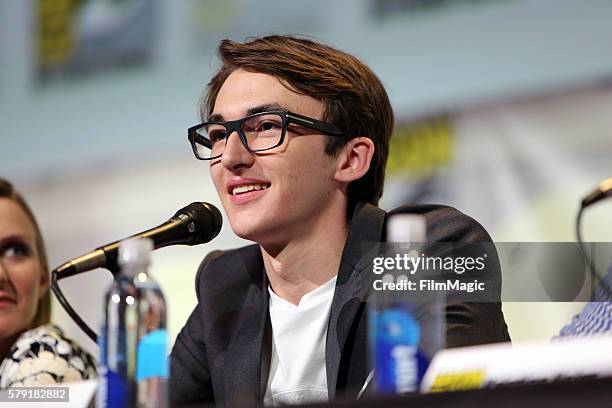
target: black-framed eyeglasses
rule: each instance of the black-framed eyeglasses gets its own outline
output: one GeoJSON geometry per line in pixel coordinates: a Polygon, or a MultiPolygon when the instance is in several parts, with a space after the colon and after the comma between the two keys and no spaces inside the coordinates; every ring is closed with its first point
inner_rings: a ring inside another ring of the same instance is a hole
{"type": "Polygon", "coordinates": [[[197,160],[209,160],[221,157],[224,151],[229,135],[236,131],[244,146],[251,152],[259,152],[269,150],[279,146],[283,143],[288,125],[292,123],[301,126],[317,130],[325,134],[336,137],[345,137],[339,128],[334,125],[288,111],[272,111],[258,113],[233,121],[214,121],[201,123],[188,129],[188,137],[197,160]]]}

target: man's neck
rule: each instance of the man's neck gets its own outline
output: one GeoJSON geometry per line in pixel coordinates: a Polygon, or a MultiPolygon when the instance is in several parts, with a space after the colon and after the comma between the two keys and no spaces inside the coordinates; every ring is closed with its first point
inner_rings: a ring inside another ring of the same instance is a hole
{"type": "Polygon", "coordinates": [[[272,254],[261,245],[262,255],[267,276],[273,291],[280,297],[296,305],[298,304],[303,296],[325,283],[337,275],[343,250],[348,234],[348,226],[345,217],[337,217],[332,220],[325,220],[326,216],[321,218],[312,227],[309,232],[298,240],[293,240],[272,254]]]}

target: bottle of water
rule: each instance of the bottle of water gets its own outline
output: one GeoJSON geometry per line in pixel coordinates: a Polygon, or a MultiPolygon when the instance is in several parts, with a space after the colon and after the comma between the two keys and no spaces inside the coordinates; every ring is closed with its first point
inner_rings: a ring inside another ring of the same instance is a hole
{"type": "Polygon", "coordinates": [[[150,254],[153,248],[152,240],[146,239],[137,239],[124,241],[119,248],[119,262],[121,270],[114,280],[106,294],[101,335],[99,336],[100,358],[100,368],[97,401],[98,407],[167,407],[167,379],[168,375],[166,317],[166,305],[160,286],[149,276],[150,254]]]}
{"type": "MultiPolygon", "coordinates": [[[[426,369],[434,353],[443,347],[444,341],[443,298],[438,294],[424,295],[409,291],[398,291],[391,293],[376,293],[369,307],[370,342],[371,358],[374,369],[374,383],[377,394],[403,394],[417,392],[426,369]]],[[[384,255],[389,258],[406,255],[415,256],[421,255],[426,241],[426,225],[423,216],[411,214],[392,215],[387,225],[387,245],[384,255]]],[[[412,274],[395,267],[382,277],[383,281],[398,283],[403,280],[419,280],[419,272],[412,274]]]]}

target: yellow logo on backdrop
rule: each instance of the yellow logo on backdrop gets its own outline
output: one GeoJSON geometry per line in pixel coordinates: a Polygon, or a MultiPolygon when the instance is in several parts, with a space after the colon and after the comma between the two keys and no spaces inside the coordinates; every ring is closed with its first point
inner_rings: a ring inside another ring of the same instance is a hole
{"type": "Polygon", "coordinates": [[[390,141],[390,152],[387,167],[388,174],[399,173],[408,173],[415,176],[422,176],[442,167],[446,167],[452,162],[454,150],[452,124],[448,118],[438,118],[430,120],[397,125],[390,141]]]}
{"type": "Polygon", "coordinates": [[[76,45],[73,32],[74,28],[74,17],[79,1],[75,0],[38,0],[37,5],[37,20],[38,62],[41,68],[48,68],[60,65],[68,60],[74,51],[76,45]]]}

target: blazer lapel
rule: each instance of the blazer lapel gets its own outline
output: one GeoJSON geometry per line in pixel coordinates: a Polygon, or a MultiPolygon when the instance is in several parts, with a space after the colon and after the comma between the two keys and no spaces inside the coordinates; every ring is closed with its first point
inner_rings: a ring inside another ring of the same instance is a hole
{"type": "Polygon", "coordinates": [[[342,352],[355,317],[361,303],[365,301],[371,285],[369,282],[372,277],[370,271],[371,259],[362,253],[364,249],[363,244],[380,242],[383,237],[385,217],[386,213],[377,207],[364,203],[358,203],[350,223],[348,237],[342,255],[335,292],[333,298],[327,335],[326,350],[326,366],[329,397],[331,401],[335,396],[342,352]]]}
{"type": "MultiPolygon", "coordinates": [[[[254,406],[261,405],[263,398],[261,387],[262,380],[261,361],[262,355],[265,354],[264,336],[268,312],[268,301],[267,286],[260,253],[258,246],[255,251],[244,258],[242,267],[247,269],[251,279],[250,286],[247,296],[238,313],[236,324],[235,334],[231,339],[226,353],[224,370],[225,378],[225,398],[224,405],[233,406],[237,405],[254,406]]],[[[233,296],[229,292],[226,296],[233,296]]]]}

